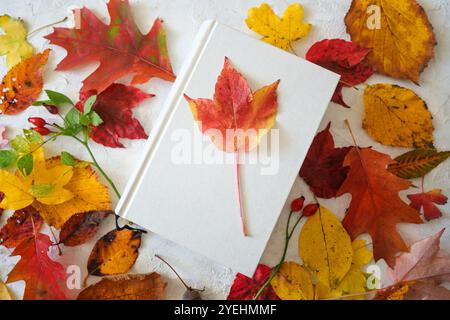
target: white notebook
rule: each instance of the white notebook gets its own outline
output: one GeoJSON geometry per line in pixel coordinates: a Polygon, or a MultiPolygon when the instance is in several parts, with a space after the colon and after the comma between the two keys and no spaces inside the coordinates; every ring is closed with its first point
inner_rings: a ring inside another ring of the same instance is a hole
{"type": "Polygon", "coordinates": [[[151,231],[188,248],[238,272],[252,276],[283,207],[338,82],[339,76],[307,61],[214,21],[207,21],[202,26],[191,53],[187,58],[168,98],[163,112],[142,153],[142,160],[128,184],[116,210],[119,215],[151,231]],[[242,155],[240,175],[242,200],[249,236],[245,237],[241,231],[239,202],[237,196],[235,155],[223,153],[217,149],[208,137],[202,134],[183,95],[186,94],[193,98],[212,98],[217,78],[222,69],[225,57],[229,58],[232,64],[247,80],[253,91],[281,79],[278,91],[278,114],[275,126],[260,143],[264,146],[242,155]],[[212,160],[209,156],[212,149],[224,158],[212,160]]]}

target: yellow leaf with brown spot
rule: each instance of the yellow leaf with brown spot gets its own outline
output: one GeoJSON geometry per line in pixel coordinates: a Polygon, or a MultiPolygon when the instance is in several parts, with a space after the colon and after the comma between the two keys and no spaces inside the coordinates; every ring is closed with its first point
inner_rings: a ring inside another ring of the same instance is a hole
{"type": "Polygon", "coordinates": [[[376,85],[367,86],[364,93],[364,101],[365,107],[363,123],[363,127],[372,138],[385,145],[399,147],[433,148],[433,135],[434,127],[432,121],[432,116],[427,107],[426,103],[415,93],[412,90],[398,86],[389,84],[374,84],[376,85]]]}
{"type": "Polygon", "coordinates": [[[10,294],[6,285],[1,281],[0,282],[0,300],[12,300],[12,298],[10,294]]]}
{"type": "Polygon", "coordinates": [[[409,79],[418,84],[420,75],[434,55],[434,48],[437,43],[432,27],[424,10],[415,0],[354,0],[345,18],[345,24],[353,42],[372,50],[367,59],[369,64],[373,66],[378,72],[398,79],[409,79]]]}
{"type": "Polygon", "coordinates": [[[3,35],[0,35],[0,55],[6,55],[7,66],[9,70],[18,63],[25,59],[31,57],[33,53],[33,48],[27,40],[27,31],[25,26],[23,20],[19,19],[14,19],[7,15],[2,15],[0,18],[0,27],[4,33],[3,35]]]}
{"type": "Polygon", "coordinates": [[[413,282],[400,282],[385,289],[377,293],[373,300],[404,300],[404,299],[410,288],[410,285],[415,283],[413,282]]]}
{"type": "Polygon", "coordinates": [[[294,262],[284,262],[276,276],[271,280],[271,285],[278,297],[283,300],[312,300],[314,296],[314,290],[310,274],[304,267],[294,262]]]}
{"type": "Polygon", "coordinates": [[[165,297],[165,291],[167,283],[162,280],[160,275],[154,272],[149,274],[131,275],[127,275],[110,278],[104,278],[99,282],[83,290],[79,295],[77,299],[80,300],[163,300],[165,297]]]}
{"type": "Polygon", "coordinates": [[[108,233],[98,240],[93,249],[89,257],[87,266],[89,274],[98,276],[123,274],[129,271],[134,264],[138,256],[138,251],[141,244],[141,232],[133,230],[124,229],[122,230],[114,230],[108,233]]]}

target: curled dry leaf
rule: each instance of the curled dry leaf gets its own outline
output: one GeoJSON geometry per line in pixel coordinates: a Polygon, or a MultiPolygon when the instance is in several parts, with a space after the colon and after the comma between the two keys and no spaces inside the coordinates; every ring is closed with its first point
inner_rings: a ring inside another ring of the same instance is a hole
{"type": "Polygon", "coordinates": [[[15,19],[7,15],[2,15],[0,18],[0,27],[4,33],[3,35],[0,35],[0,55],[6,55],[7,66],[9,70],[18,63],[32,56],[33,52],[33,48],[27,40],[27,31],[23,21],[19,19],[15,19]]]}
{"type": "Polygon", "coordinates": [[[363,123],[363,127],[371,137],[378,142],[389,146],[423,148],[433,148],[433,135],[434,127],[432,121],[432,116],[427,107],[426,103],[415,93],[412,90],[398,86],[389,84],[378,84],[367,86],[364,93],[364,99],[365,109],[363,123]]]}
{"type": "Polygon", "coordinates": [[[27,59],[17,64],[7,72],[0,85],[0,91],[1,95],[0,104],[0,113],[10,115],[19,113],[28,108],[39,96],[42,90],[43,86],[42,68],[46,64],[50,50],[46,49],[44,52],[34,55],[27,59]]]}
{"type": "Polygon", "coordinates": [[[312,300],[314,297],[314,289],[310,273],[307,269],[295,262],[284,262],[276,276],[272,279],[271,283],[272,287],[279,298],[283,300],[312,300]]]}
{"type": "Polygon", "coordinates": [[[163,300],[165,297],[165,291],[167,283],[162,280],[160,275],[154,272],[154,273],[138,275],[127,275],[115,277],[105,278],[99,282],[83,290],[79,295],[77,299],[80,300],[163,300]]]}
{"type": "Polygon", "coordinates": [[[353,42],[357,43],[363,47],[372,49],[368,56],[368,61],[378,72],[394,78],[406,78],[418,84],[420,75],[434,55],[434,48],[437,43],[431,25],[423,8],[414,0],[394,0],[388,1],[354,0],[345,18],[345,24],[353,42]]]}
{"type": "Polygon", "coordinates": [[[415,149],[417,150],[410,151],[394,159],[397,162],[389,165],[388,170],[394,174],[402,178],[407,179],[412,179],[419,178],[424,176],[430,172],[440,164],[450,157],[450,151],[440,152],[434,149],[415,149]]]}
{"type": "Polygon", "coordinates": [[[0,244],[8,248],[14,248],[18,246],[23,240],[33,236],[35,232],[38,232],[41,228],[43,224],[43,220],[40,216],[38,212],[31,206],[22,209],[14,212],[12,216],[8,218],[7,222],[0,231],[0,244]]]}
{"type": "Polygon", "coordinates": [[[115,230],[111,231],[98,240],[93,249],[89,257],[87,266],[88,272],[91,275],[99,276],[110,275],[116,275],[128,272],[134,264],[138,256],[138,251],[141,244],[141,232],[134,230],[122,229],[124,230],[115,230]]]}

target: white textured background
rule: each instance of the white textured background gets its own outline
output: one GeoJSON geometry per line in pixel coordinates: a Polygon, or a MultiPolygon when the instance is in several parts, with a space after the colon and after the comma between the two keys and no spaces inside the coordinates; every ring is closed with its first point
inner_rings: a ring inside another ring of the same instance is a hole
{"type": "MultiPolygon", "coordinates": [[[[130,0],[135,20],[143,33],[147,33],[156,17],[163,18],[167,29],[169,50],[175,74],[179,71],[199,27],[204,20],[212,18],[257,37],[246,26],[244,22],[249,8],[261,4],[262,0],[130,0]]],[[[424,7],[434,28],[438,42],[435,58],[422,74],[420,87],[406,81],[397,81],[383,76],[375,75],[367,83],[371,84],[381,82],[395,83],[413,89],[426,101],[434,117],[436,148],[450,151],[450,125],[448,121],[450,105],[450,4],[449,0],[419,0],[420,4],[424,7]]],[[[162,273],[169,282],[168,298],[179,299],[183,292],[183,288],[168,269],[152,256],[157,253],[167,258],[180,273],[193,287],[206,288],[204,298],[225,299],[234,276],[233,272],[186,250],[155,235],[145,235],[138,260],[131,271],[137,273],[156,271],[162,273]]],[[[70,8],[86,5],[106,22],[110,22],[104,0],[18,0],[12,1],[0,0],[0,13],[23,18],[27,24],[30,31],[52,22],[59,20],[68,15],[71,19],[60,26],[73,26],[73,21],[70,8]]],[[[305,9],[305,20],[313,25],[312,31],[307,38],[294,44],[296,51],[302,58],[312,43],[325,38],[348,38],[343,20],[352,0],[300,0],[305,9]]],[[[396,156],[403,153],[404,149],[385,147],[376,143],[361,129],[362,101],[363,90],[344,89],[344,98],[353,109],[345,109],[332,103],[320,128],[324,128],[329,121],[333,121],[332,129],[337,145],[352,145],[351,139],[344,125],[343,119],[349,119],[360,146],[372,146],[377,150],[396,156]]],[[[144,141],[125,141],[126,149],[111,149],[95,144],[94,151],[103,165],[122,191],[139,156],[144,141]]],[[[45,88],[60,91],[76,100],[83,79],[96,68],[95,64],[68,72],[54,72],[55,65],[65,56],[65,49],[51,46],[53,50],[45,74],[45,88]]],[[[139,87],[158,96],[145,102],[134,111],[148,133],[157,118],[171,85],[156,79],[139,87]]],[[[423,225],[400,225],[399,230],[407,242],[411,243],[433,234],[442,228],[450,226],[450,205],[443,207],[444,217],[423,225]]],[[[280,257],[284,241],[284,230],[289,206],[288,202],[273,233],[261,262],[274,266],[280,257]]],[[[0,124],[8,127],[7,137],[12,137],[20,132],[21,128],[28,127],[27,118],[41,113],[49,119],[48,113],[36,108],[30,108],[20,115],[12,117],[0,117],[0,124]]],[[[425,189],[442,188],[445,195],[450,195],[450,160],[426,177],[425,189]]],[[[59,259],[68,264],[76,263],[85,271],[87,257],[94,244],[93,242],[76,248],[64,248],[64,255],[59,259]]],[[[47,156],[66,150],[81,158],[87,159],[85,152],[70,140],[61,139],[47,146],[47,156]]],[[[8,250],[0,246],[0,279],[4,280],[18,258],[7,258],[8,250]]],[[[351,196],[345,196],[337,200],[329,200],[320,202],[342,218],[351,196]]],[[[51,32],[51,27],[33,35],[30,40],[36,51],[41,51],[49,45],[43,36],[51,32]]],[[[297,180],[289,199],[293,199],[302,193],[311,201],[311,194],[303,183],[297,180]]],[[[292,1],[267,1],[279,15],[292,1]]],[[[441,246],[446,253],[450,253],[450,230],[443,235],[441,246]]],[[[297,237],[291,243],[288,260],[298,260],[297,249],[297,237]]],[[[24,284],[19,282],[10,286],[16,298],[22,298],[24,284]]],[[[113,228],[113,221],[104,223],[98,235],[102,235],[113,228]]],[[[0,75],[5,75],[5,61],[1,60],[0,75]]],[[[90,277],[88,283],[97,281],[96,277],[90,277]]],[[[384,267],[384,262],[378,262],[380,266],[384,267]]]]}

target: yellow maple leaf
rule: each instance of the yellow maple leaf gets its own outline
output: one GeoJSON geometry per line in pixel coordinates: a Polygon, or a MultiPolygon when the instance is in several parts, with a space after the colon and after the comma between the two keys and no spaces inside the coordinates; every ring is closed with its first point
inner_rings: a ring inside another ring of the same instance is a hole
{"type": "Polygon", "coordinates": [[[6,55],[8,69],[12,68],[16,64],[32,56],[33,52],[33,48],[27,41],[27,31],[22,20],[18,20],[14,19],[7,15],[2,15],[0,18],[0,28],[4,31],[5,35],[0,35],[0,55],[6,55]]]}
{"type": "Polygon", "coordinates": [[[305,268],[297,263],[293,262],[284,262],[276,276],[271,280],[271,285],[278,297],[283,300],[312,300],[314,296],[314,290],[313,285],[309,271],[305,268]]]}
{"type": "Polygon", "coordinates": [[[395,78],[406,78],[418,84],[420,75],[434,54],[434,48],[437,43],[431,25],[423,8],[414,0],[354,0],[345,18],[347,31],[351,36],[352,41],[371,50],[367,58],[369,63],[379,72],[395,78]]]}
{"type": "Polygon", "coordinates": [[[411,90],[396,85],[386,84],[374,84],[376,85],[367,86],[364,93],[364,99],[365,109],[363,123],[363,127],[372,138],[385,145],[400,147],[433,148],[433,135],[434,127],[432,121],[432,116],[427,107],[425,102],[411,90]]]}
{"type": "Polygon", "coordinates": [[[303,7],[297,3],[291,4],[285,11],[281,18],[276,15],[268,4],[264,3],[259,7],[251,8],[248,13],[246,23],[249,28],[255,32],[263,36],[263,41],[267,42],[284,50],[292,49],[292,42],[302,39],[308,34],[311,28],[311,24],[303,23],[304,13],[303,7]]]}

